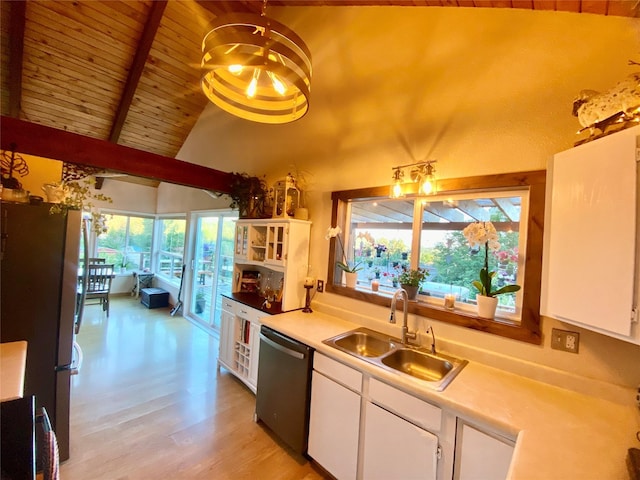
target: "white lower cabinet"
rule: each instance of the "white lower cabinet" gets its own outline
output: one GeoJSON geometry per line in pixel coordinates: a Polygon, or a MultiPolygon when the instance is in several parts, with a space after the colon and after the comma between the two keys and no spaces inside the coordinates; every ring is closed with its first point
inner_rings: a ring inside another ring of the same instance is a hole
{"type": "Polygon", "coordinates": [[[360,395],[352,391],[314,370],[312,377],[311,404],[310,414],[308,454],[326,470],[338,479],[356,479],[357,469],[360,413],[360,395]]]}
{"type": "Polygon", "coordinates": [[[235,319],[234,313],[227,311],[223,308],[221,312],[221,321],[219,345],[218,365],[222,365],[229,369],[232,364],[233,358],[233,327],[235,319]]]}
{"type": "Polygon", "coordinates": [[[309,456],[338,480],[413,480],[502,480],[506,478],[510,467],[515,441],[492,429],[471,423],[449,411],[320,353],[316,351],[313,365],[308,451],[309,456]]]}
{"type": "Polygon", "coordinates": [[[255,393],[257,382],[259,351],[259,340],[260,320],[266,313],[250,307],[224,296],[222,302],[221,325],[218,360],[218,366],[222,365],[242,381],[255,393]]]}
{"type": "Polygon", "coordinates": [[[396,478],[406,480],[416,479],[435,480],[437,472],[438,450],[438,436],[418,427],[398,416],[393,414],[374,404],[366,401],[362,478],[369,480],[387,480],[396,478]]]}
{"type": "Polygon", "coordinates": [[[504,480],[507,476],[513,453],[514,443],[508,439],[492,433],[482,431],[460,420],[457,427],[454,480],[504,480]]]}
{"type": "Polygon", "coordinates": [[[400,479],[450,479],[453,471],[453,456],[455,437],[455,416],[434,405],[321,354],[317,351],[314,356],[314,369],[312,378],[311,407],[308,454],[321,466],[339,480],[400,479]]]}

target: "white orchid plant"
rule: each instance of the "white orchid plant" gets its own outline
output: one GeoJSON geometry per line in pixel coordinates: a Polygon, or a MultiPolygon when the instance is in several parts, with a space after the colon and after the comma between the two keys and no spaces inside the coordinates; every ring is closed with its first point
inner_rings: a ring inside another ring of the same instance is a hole
{"type": "Polygon", "coordinates": [[[338,226],[334,227],[329,227],[325,236],[326,241],[332,238],[336,238],[339,243],[342,253],[342,261],[338,261],[336,264],[340,269],[347,273],[354,273],[362,269],[360,262],[350,265],[349,261],[347,260],[345,251],[344,246],[340,237],[342,232],[341,227],[338,226]]]}
{"type": "Polygon", "coordinates": [[[522,288],[518,285],[506,285],[496,290],[492,290],[492,279],[497,275],[495,271],[489,271],[488,259],[490,250],[493,252],[500,250],[500,245],[497,232],[492,222],[475,222],[470,224],[463,230],[463,234],[467,240],[471,248],[480,247],[484,246],[485,253],[484,258],[484,265],[479,274],[479,279],[472,282],[474,286],[478,291],[481,296],[494,297],[501,294],[516,292],[522,288]]]}

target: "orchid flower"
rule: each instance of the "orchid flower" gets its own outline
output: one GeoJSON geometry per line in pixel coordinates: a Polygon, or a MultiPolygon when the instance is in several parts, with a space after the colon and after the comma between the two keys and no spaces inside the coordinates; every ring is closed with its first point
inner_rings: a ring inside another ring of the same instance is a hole
{"type": "Polygon", "coordinates": [[[463,234],[467,240],[471,248],[484,246],[485,250],[484,263],[484,267],[480,270],[479,279],[472,282],[474,286],[482,296],[494,297],[501,294],[515,292],[522,288],[518,285],[507,285],[492,292],[491,287],[492,279],[497,275],[495,271],[490,272],[488,263],[489,251],[499,251],[500,245],[497,232],[491,221],[487,222],[475,222],[470,224],[463,230],[463,234]]]}

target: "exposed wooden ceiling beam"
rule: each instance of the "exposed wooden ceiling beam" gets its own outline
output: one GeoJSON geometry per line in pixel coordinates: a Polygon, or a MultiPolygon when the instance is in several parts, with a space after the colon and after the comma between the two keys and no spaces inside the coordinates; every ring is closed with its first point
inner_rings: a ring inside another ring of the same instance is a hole
{"type": "Polygon", "coordinates": [[[78,164],[116,171],[176,184],[228,194],[230,190],[231,177],[229,173],[159,155],[64,131],[5,116],[0,118],[0,149],[11,150],[11,144],[15,144],[17,150],[21,153],[78,164]]]}
{"type": "Polygon", "coordinates": [[[132,63],[129,73],[112,126],[108,140],[116,144],[119,138],[141,76],[167,4],[167,0],[159,0],[152,2],[147,20],[132,63]]]}
{"type": "Polygon", "coordinates": [[[19,115],[21,106],[22,88],[22,72],[24,41],[24,36],[26,20],[26,1],[18,1],[10,3],[9,38],[9,116],[17,118],[19,115]]]}
{"type": "MultiPolygon", "coordinates": [[[[410,7],[446,7],[513,8],[537,10],[563,11],[579,13],[588,13],[604,15],[635,17],[640,16],[640,4],[634,0],[474,0],[269,0],[266,8],[273,7],[318,7],[327,6],[336,7],[387,6],[410,7]]],[[[222,11],[230,9],[260,13],[263,4],[263,0],[237,0],[233,1],[211,0],[196,0],[204,7],[218,16],[222,11]]]]}
{"type": "Polygon", "coordinates": [[[233,12],[247,12],[259,14],[261,13],[263,3],[262,1],[218,0],[196,0],[197,3],[217,17],[226,13],[233,12]]]}

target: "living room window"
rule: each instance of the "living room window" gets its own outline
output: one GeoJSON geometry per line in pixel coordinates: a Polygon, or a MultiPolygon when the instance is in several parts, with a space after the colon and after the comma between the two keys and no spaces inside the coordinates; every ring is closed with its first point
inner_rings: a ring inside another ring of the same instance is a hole
{"type": "Polygon", "coordinates": [[[341,253],[335,240],[331,249],[327,289],[338,294],[357,298],[381,305],[389,305],[391,295],[399,286],[395,281],[403,268],[426,268],[430,275],[421,285],[417,302],[411,302],[409,311],[433,318],[534,343],[540,343],[539,303],[545,171],[441,180],[439,195],[426,197],[413,195],[400,199],[389,199],[387,186],[333,193],[333,226],[341,226],[347,258],[351,264],[360,264],[356,289],[344,287],[342,271],[334,266],[341,253]],[[489,270],[496,272],[493,282],[494,290],[508,284],[519,284],[522,288],[519,292],[500,295],[496,318],[491,320],[478,317],[476,311],[475,289],[472,282],[477,279],[484,260],[484,252],[470,247],[462,232],[465,227],[475,221],[491,221],[497,230],[500,249],[489,254],[489,270]],[[444,309],[445,294],[455,295],[455,310],[444,309]],[[370,287],[375,279],[378,292],[370,287]]]}
{"type": "Polygon", "coordinates": [[[182,275],[182,266],[184,262],[184,254],[186,223],[186,219],[182,217],[165,217],[157,219],[158,253],[158,265],[156,270],[156,274],[174,285],[179,286],[182,275]]]}
{"type": "Polygon", "coordinates": [[[116,271],[123,272],[147,269],[151,269],[151,252],[153,237],[154,218],[150,217],[103,212],[106,216],[107,232],[98,236],[96,242],[96,257],[106,258],[106,263],[115,265],[116,271]]]}

